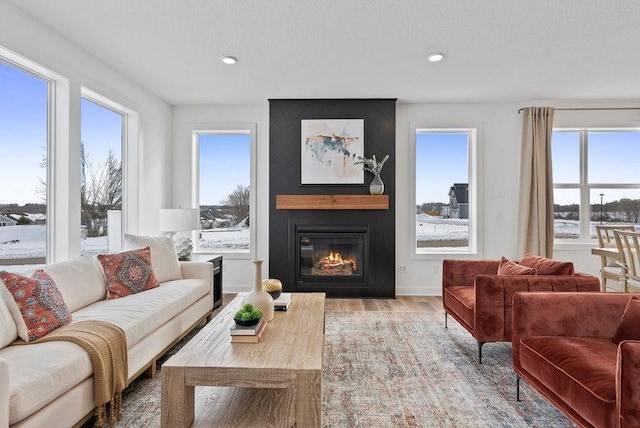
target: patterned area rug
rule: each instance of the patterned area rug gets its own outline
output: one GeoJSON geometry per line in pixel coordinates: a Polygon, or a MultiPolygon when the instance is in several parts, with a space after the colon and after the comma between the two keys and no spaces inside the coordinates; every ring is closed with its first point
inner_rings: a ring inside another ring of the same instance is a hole
{"type": "MultiPolygon", "coordinates": [[[[323,406],[322,411],[324,427],[571,427],[572,423],[523,382],[521,386],[521,402],[515,400],[515,376],[512,371],[511,348],[509,343],[489,343],[483,347],[483,365],[477,364],[477,343],[455,321],[450,320],[449,329],[445,329],[441,310],[431,313],[365,312],[327,312],[322,393],[323,406]]],[[[124,415],[118,427],[160,427],[160,375],[153,379],[144,378],[136,380],[124,393],[124,415]]],[[[190,335],[168,353],[174,354],[190,335]]]]}

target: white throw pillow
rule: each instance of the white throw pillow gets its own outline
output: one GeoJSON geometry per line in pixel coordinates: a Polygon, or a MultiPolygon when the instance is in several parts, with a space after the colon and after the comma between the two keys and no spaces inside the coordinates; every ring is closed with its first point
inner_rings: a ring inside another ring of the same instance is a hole
{"type": "Polygon", "coordinates": [[[125,250],[130,250],[143,248],[149,246],[151,250],[151,260],[154,274],[158,282],[162,283],[168,281],[182,279],[182,276],[180,267],[172,238],[164,236],[153,237],[125,234],[124,239],[125,250]]]}
{"type": "Polygon", "coordinates": [[[73,312],[86,306],[106,298],[106,289],[105,280],[102,271],[95,257],[84,255],[66,261],[45,266],[42,268],[55,282],[70,312],[73,312]]]}
{"type": "Polygon", "coordinates": [[[12,315],[4,299],[10,299],[13,303],[13,299],[1,279],[0,281],[0,348],[3,348],[17,339],[17,327],[12,315]]]}

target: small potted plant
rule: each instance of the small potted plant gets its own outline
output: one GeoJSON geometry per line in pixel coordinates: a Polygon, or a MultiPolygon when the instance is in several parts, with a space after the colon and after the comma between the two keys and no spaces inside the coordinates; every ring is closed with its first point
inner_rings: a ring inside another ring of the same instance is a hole
{"type": "Polygon", "coordinates": [[[385,163],[388,159],[389,155],[385,156],[382,161],[377,161],[376,157],[374,154],[371,159],[363,158],[365,157],[358,156],[358,160],[353,163],[356,164],[362,164],[364,170],[372,173],[374,177],[370,185],[370,193],[373,195],[379,195],[384,193],[384,184],[381,179],[380,176],[381,171],[385,163]]]}
{"type": "Polygon", "coordinates": [[[249,326],[257,324],[262,316],[262,312],[251,304],[247,303],[240,310],[236,312],[234,316],[234,320],[238,325],[245,326],[249,326]]]}

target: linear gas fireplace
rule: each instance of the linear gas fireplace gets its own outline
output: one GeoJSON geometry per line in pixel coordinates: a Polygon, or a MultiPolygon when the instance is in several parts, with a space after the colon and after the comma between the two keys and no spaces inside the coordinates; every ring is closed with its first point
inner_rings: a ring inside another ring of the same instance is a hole
{"type": "Polygon", "coordinates": [[[331,226],[300,226],[296,228],[295,242],[296,277],[295,286],[303,288],[366,287],[369,275],[369,245],[368,230],[367,226],[355,227],[331,226]]]}

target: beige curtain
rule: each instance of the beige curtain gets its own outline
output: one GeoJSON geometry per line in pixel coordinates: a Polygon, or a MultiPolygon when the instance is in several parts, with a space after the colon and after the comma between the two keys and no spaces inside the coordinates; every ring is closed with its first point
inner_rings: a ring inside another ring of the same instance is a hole
{"type": "Polygon", "coordinates": [[[523,255],[528,252],[545,257],[553,257],[554,226],[552,166],[551,159],[551,140],[553,123],[554,109],[550,107],[529,107],[522,110],[522,137],[519,206],[518,211],[518,238],[517,242],[519,254],[523,255]]]}

